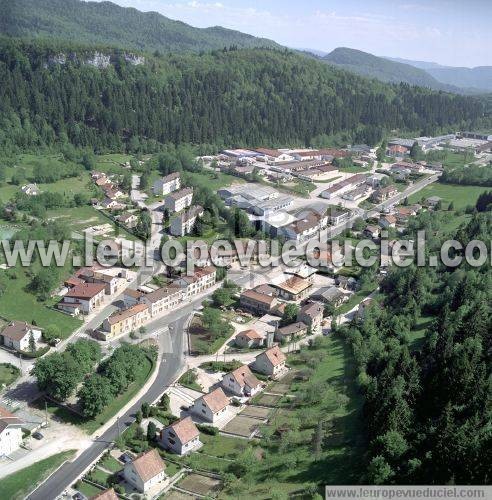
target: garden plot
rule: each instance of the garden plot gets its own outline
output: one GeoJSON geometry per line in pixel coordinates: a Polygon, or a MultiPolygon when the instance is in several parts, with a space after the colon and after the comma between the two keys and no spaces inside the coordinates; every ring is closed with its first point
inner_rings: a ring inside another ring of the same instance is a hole
{"type": "Polygon", "coordinates": [[[194,500],[196,496],[189,494],[187,494],[183,492],[173,489],[172,489],[162,497],[166,500],[194,500]]]}
{"type": "Polygon", "coordinates": [[[268,419],[269,416],[272,410],[270,408],[258,406],[250,405],[251,406],[246,406],[244,410],[240,412],[239,416],[248,417],[259,419],[268,419]]]}
{"type": "Polygon", "coordinates": [[[227,433],[246,438],[251,438],[257,432],[258,428],[263,422],[257,418],[239,415],[228,422],[222,430],[227,433]]]}
{"type": "Polygon", "coordinates": [[[176,486],[192,493],[203,496],[216,496],[221,488],[221,480],[211,477],[195,473],[191,473],[182,480],[176,486]]]}

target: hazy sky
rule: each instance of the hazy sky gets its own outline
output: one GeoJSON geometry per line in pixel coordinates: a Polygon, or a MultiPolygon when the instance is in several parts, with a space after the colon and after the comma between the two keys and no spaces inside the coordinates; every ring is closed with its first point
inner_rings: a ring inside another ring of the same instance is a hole
{"type": "Polygon", "coordinates": [[[380,55],[436,62],[447,65],[462,66],[492,65],[492,0],[278,0],[112,0],[121,6],[131,6],[143,11],[153,10],[173,19],[177,19],[198,27],[205,27],[218,25],[269,38],[289,47],[312,48],[328,52],[339,46],[355,48],[380,55]]]}

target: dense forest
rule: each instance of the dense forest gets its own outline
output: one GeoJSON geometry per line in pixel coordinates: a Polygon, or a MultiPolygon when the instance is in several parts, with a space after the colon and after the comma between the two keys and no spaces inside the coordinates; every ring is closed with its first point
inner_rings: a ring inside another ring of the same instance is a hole
{"type": "Polygon", "coordinates": [[[436,92],[404,84],[390,85],[369,81],[290,52],[267,49],[228,49],[202,54],[147,56],[144,64],[133,64],[122,51],[106,49],[110,63],[102,68],[86,62],[89,49],[55,45],[4,38],[0,42],[0,78],[3,84],[0,90],[0,150],[9,153],[69,142],[78,147],[89,147],[100,150],[156,151],[160,143],[206,143],[218,145],[260,145],[309,144],[314,138],[345,132],[355,141],[373,144],[380,140],[385,130],[396,129],[421,130],[427,133],[451,127],[472,127],[484,119],[484,105],[474,98],[436,92]]]}
{"type": "Polygon", "coordinates": [[[203,29],[194,27],[179,21],[172,20],[156,12],[141,12],[133,8],[125,8],[110,2],[89,2],[77,0],[0,0],[0,33],[17,37],[68,40],[73,42],[102,44],[120,47],[126,49],[167,52],[212,50],[232,45],[245,48],[258,47],[280,47],[275,42],[218,26],[203,29]]]}
{"type": "MultiPolygon", "coordinates": [[[[368,308],[363,320],[341,329],[352,345],[359,369],[359,383],[365,397],[364,410],[368,441],[366,484],[490,484],[492,467],[492,438],[490,426],[492,416],[491,395],[492,272],[489,263],[475,269],[466,264],[452,269],[444,266],[393,268],[380,286],[384,298],[381,304],[368,308]],[[416,323],[427,324],[425,337],[416,345],[411,336],[416,323]]],[[[492,234],[490,193],[482,196],[472,220],[455,234],[456,239],[464,244],[472,240],[490,241],[492,234]]],[[[410,225],[416,229],[425,229],[430,237],[430,251],[435,252],[446,237],[438,231],[441,226],[440,213],[424,213],[410,225]]]]}

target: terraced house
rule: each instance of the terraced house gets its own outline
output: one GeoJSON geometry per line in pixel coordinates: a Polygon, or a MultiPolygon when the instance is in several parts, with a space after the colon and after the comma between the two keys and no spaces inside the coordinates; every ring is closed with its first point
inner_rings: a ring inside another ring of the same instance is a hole
{"type": "Polygon", "coordinates": [[[107,340],[135,331],[150,319],[149,305],[145,304],[136,304],[136,305],[118,312],[110,316],[104,320],[102,331],[98,331],[98,338],[101,337],[101,340],[107,340]]]}

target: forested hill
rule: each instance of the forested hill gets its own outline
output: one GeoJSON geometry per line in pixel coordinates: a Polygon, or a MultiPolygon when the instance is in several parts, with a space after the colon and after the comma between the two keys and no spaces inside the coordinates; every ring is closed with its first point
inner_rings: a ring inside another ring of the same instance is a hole
{"type": "Polygon", "coordinates": [[[143,13],[133,8],[124,8],[110,2],[88,2],[77,0],[0,0],[0,33],[17,37],[68,40],[74,42],[103,44],[137,50],[156,51],[195,51],[217,49],[234,45],[240,47],[279,47],[275,42],[220,27],[214,27],[202,29],[193,27],[182,22],[172,20],[154,12],[143,13]]]}
{"type": "Polygon", "coordinates": [[[152,56],[147,54],[137,62],[124,51],[99,49],[98,60],[107,63],[94,67],[94,56],[89,49],[55,46],[0,37],[0,149],[13,152],[69,141],[77,146],[110,149],[150,150],[165,142],[185,142],[252,146],[257,145],[309,144],[314,137],[345,133],[348,140],[367,142],[373,144],[381,138],[384,130],[403,129],[429,132],[459,127],[472,128],[484,119],[484,105],[475,98],[436,92],[406,85],[389,85],[367,80],[290,52],[265,49],[220,50],[208,53],[152,56]]]}

